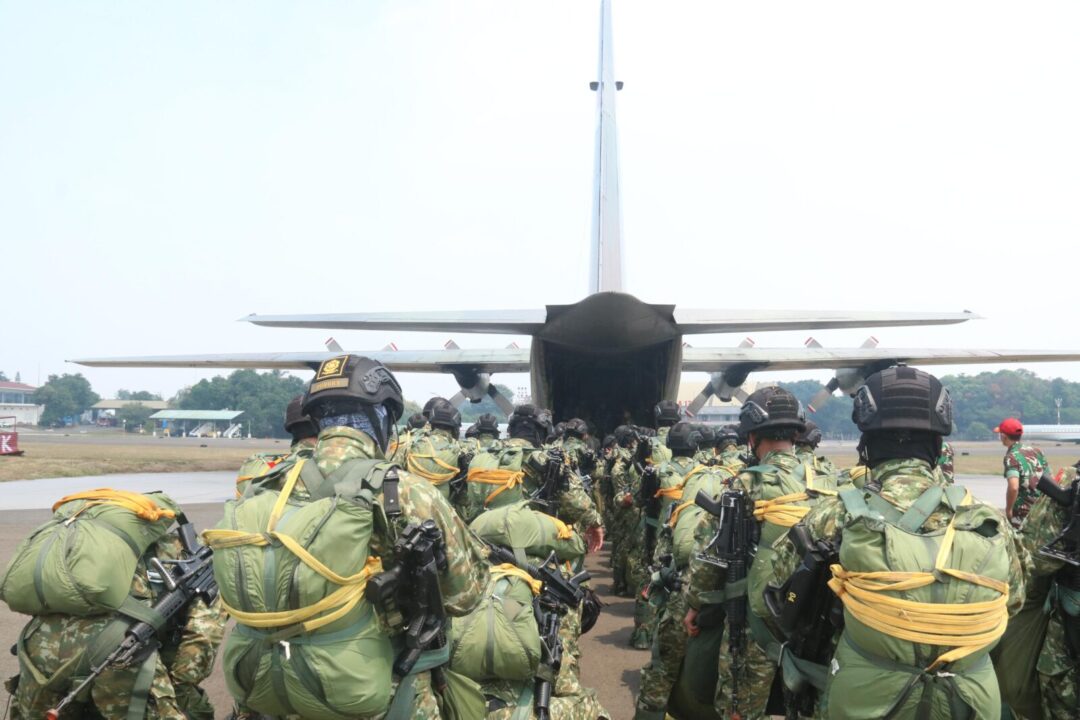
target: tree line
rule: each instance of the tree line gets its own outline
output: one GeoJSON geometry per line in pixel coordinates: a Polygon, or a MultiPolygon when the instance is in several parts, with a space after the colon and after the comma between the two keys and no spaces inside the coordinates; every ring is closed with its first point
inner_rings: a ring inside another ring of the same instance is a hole
{"type": "MultiPolygon", "coordinates": [[[[1080,424],[1080,383],[1059,378],[1049,379],[1037,377],[1032,371],[1022,369],[985,372],[974,375],[940,375],[943,385],[948,388],[954,404],[954,436],[959,439],[985,440],[994,438],[992,430],[1005,417],[1016,417],[1026,424],[1056,424],[1058,420],[1058,401],[1060,401],[1060,422],[1064,424],[1080,424]]],[[[830,437],[853,437],[858,432],[851,420],[852,399],[846,396],[834,396],[816,412],[807,414],[830,437]]],[[[788,389],[806,405],[823,387],[818,381],[805,380],[779,384],[788,389]]]]}
{"type": "MultiPolygon", "coordinates": [[[[1044,379],[1027,370],[1003,370],[972,375],[948,375],[940,378],[950,392],[954,402],[955,438],[975,440],[991,439],[993,427],[1005,417],[1017,417],[1026,424],[1052,424],[1057,422],[1060,400],[1060,421],[1066,424],[1080,424],[1080,383],[1057,378],[1044,379]]],[[[227,376],[217,376],[183,389],[169,400],[173,408],[211,410],[231,409],[244,411],[243,421],[255,437],[284,437],[283,419],[286,406],[290,399],[304,391],[306,383],[299,378],[280,371],[237,370],[227,376]]],[[[47,382],[35,392],[35,402],[46,406],[40,423],[49,426],[75,420],[101,398],[81,374],[50,375],[47,382]]],[[[838,394],[808,416],[817,423],[828,438],[853,438],[858,432],[850,419],[852,398],[838,394]]],[[[462,408],[462,421],[467,425],[487,411],[505,421],[505,417],[489,397],[479,404],[466,403],[462,408]]],[[[117,415],[131,430],[143,425],[153,411],[141,405],[133,405],[118,411],[117,415]]],[[[792,392],[806,405],[823,387],[815,380],[778,383],[792,392]]],[[[161,400],[160,396],[146,391],[119,390],[117,399],[138,400],[161,400]]],[[[405,417],[419,411],[421,403],[407,400],[405,417]]],[[[499,392],[512,399],[512,391],[504,385],[496,385],[499,392]]]]}

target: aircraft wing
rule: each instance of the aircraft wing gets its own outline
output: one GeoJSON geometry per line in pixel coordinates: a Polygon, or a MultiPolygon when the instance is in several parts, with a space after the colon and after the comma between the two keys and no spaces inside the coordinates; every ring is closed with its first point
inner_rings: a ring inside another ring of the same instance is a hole
{"type": "MultiPolygon", "coordinates": [[[[363,355],[379,361],[395,372],[451,372],[454,368],[463,367],[482,373],[528,372],[530,367],[530,350],[526,348],[489,349],[354,351],[350,354],[363,355]]],[[[85,358],[70,361],[78,364],[95,367],[219,368],[298,369],[316,369],[325,360],[344,354],[344,352],[319,351],[313,352],[252,353],[154,356],[111,358],[85,358]]]]}
{"type": "Polygon", "coordinates": [[[966,311],[958,313],[916,313],[864,311],[858,312],[744,309],[734,310],[683,309],[675,308],[674,319],[680,333],[687,334],[797,330],[913,326],[954,324],[980,318],[976,314],[966,311]]]}
{"type": "Polygon", "coordinates": [[[901,362],[917,366],[936,365],[997,364],[1002,363],[1076,361],[1080,360],[1080,353],[1060,350],[1010,350],[878,348],[840,349],[816,348],[762,348],[758,347],[716,348],[685,347],[683,351],[682,371],[718,372],[735,365],[743,366],[752,371],[775,370],[834,369],[901,362]]]}
{"type": "MultiPolygon", "coordinates": [[[[344,313],[281,315],[250,315],[242,320],[261,326],[276,327],[330,329],[419,331],[534,335],[540,332],[549,318],[549,309],[457,311],[344,313]]],[[[677,331],[683,334],[746,332],[938,325],[959,323],[979,317],[971,312],[951,313],[931,313],[758,310],[751,309],[731,310],[676,309],[672,312],[677,331]]]]}
{"type": "Polygon", "coordinates": [[[543,309],[529,310],[503,310],[347,313],[280,315],[250,315],[242,320],[258,325],[272,327],[381,330],[452,332],[532,335],[540,331],[547,318],[547,311],[543,309]]]}

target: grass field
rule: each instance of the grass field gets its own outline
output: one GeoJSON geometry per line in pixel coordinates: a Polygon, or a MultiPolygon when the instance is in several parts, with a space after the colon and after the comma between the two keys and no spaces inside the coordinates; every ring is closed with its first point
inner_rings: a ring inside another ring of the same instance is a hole
{"type": "Polygon", "coordinates": [[[26,452],[23,456],[0,456],[0,482],[53,477],[95,476],[116,473],[181,472],[236,470],[246,458],[255,452],[269,451],[280,452],[289,446],[268,441],[228,445],[211,440],[204,447],[197,444],[181,444],[176,441],[136,438],[126,442],[121,438],[102,443],[81,439],[70,442],[44,441],[20,438],[20,448],[26,452]]]}
{"type": "MultiPolygon", "coordinates": [[[[279,440],[164,439],[115,433],[87,433],[66,435],[23,435],[19,446],[27,452],[21,457],[0,457],[0,482],[51,477],[97,476],[116,473],[183,472],[234,470],[254,452],[282,452],[288,448],[287,441],[279,440]]],[[[1000,475],[1004,447],[994,442],[958,442],[954,444],[956,473],[967,475],[1000,475]]],[[[1055,470],[1080,460],[1080,446],[1045,444],[1041,447],[1055,470]]],[[[818,450],[842,468],[856,464],[857,457],[854,443],[826,443],[818,450]]]]}

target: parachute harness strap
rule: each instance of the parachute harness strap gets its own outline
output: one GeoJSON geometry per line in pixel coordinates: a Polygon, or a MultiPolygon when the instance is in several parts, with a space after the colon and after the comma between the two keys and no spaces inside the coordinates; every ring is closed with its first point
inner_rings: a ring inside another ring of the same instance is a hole
{"type": "Polygon", "coordinates": [[[408,471],[421,477],[436,485],[441,485],[453,479],[459,472],[458,468],[445,462],[436,456],[434,446],[430,438],[424,438],[428,445],[428,452],[424,454],[414,452],[411,447],[406,457],[406,464],[408,471]],[[443,473],[423,466],[418,460],[428,460],[444,470],[443,473]]]}
{"type": "Polygon", "coordinates": [[[281,628],[280,632],[274,634],[273,639],[278,640],[302,633],[315,631],[346,616],[361,601],[368,579],[383,570],[379,558],[369,556],[360,572],[349,576],[339,575],[312,555],[294,538],[276,529],[296,484],[305,461],[301,460],[289,471],[282,489],[270,515],[265,533],[257,533],[220,529],[203,531],[203,539],[213,550],[246,546],[266,547],[277,541],[305,565],[332,584],[339,586],[337,590],[317,602],[303,608],[272,612],[247,612],[232,607],[222,600],[224,609],[242,625],[262,629],[281,628]]]}
{"type": "Polygon", "coordinates": [[[528,572],[510,563],[504,563],[492,567],[490,571],[492,577],[497,579],[505,577],[515,577],[527,583],[533,595],[535,596],[539,595],[542,589],[542,581],[534,579],[528,572]]]}
{"type": "Polygon", "coordinates": [[[755,501],[754,517],[758,520],[790,529],[812,510],[810,506],[798,505],[796,503],[808,501],[822,495],[833,496],[837,494],[835,490],[815,487],[816,474],[812,466],[804,461],[803,465],[806,489],[798,493],[793,493],[777,497],[770,500],[761,500],[755,501]]]}
{"type": "MultiPolygon", "coordinates": [[[[972,573],[946,567],[956,533],[954,515],[948,525],[936,559],[934,572],[849,572],[837,563],[830,566],[833,576],[828,585],[842,601],[846,610],[862,623],[891,637],[916,643],[954,648],[939,656],[925,671],[932,672],[941,666],[964,658],[992,644],[1004,634],[1007,624],[1008,583],[972,573]],[[960,604],[917,602],[884,595],[925,587],[939,581],[941,574],[995,591],[1001,595],[994,600],[960,604]]],[[[968,490],[959,506],[971,505],[972,497],[968,490]]]]}
{"type": "Polygon", "coordinates": [[[708,470],[709,468],[703,465],[698,465],[684,476],[679,484],[672,486],[658,489],[653,496],[657,498],[681,499],[686,484],[691,478],[700,473],[708,470]]]}
{"type": "Polygon", "coordinates": [[[522,485],[524,477],[524,471],[512,471],[504,469],[469,469],[466,478],[467,482],[499,486],[488,495],[484,502],[485,507],[502,493],[515,487],[522,485]]]}
{"type": "Polygon", "coordinates": [[[101,488],[69,495],[57,501],[52,508],[54,512],[62,505],[69,502],[80,500],[88,501],[79,513],[83,512],[91,507],[103,505],[114,505],[127,509],[143,520],[149,522],[155,522],[163,518],[171,519],[175,517],[175,512],[166,508],[161,508],[148,497],[138,493],[107,488],[101,488]]]}

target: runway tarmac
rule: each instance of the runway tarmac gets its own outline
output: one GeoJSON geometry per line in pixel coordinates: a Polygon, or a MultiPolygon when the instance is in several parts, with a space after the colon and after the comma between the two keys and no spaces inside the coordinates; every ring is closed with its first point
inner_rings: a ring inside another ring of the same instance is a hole
{"type": "MultiPolygon", "coordinates": [[[[6,566],[18,542],[34,528],[49,518],[51,505],[66,494],[103,486],[140,491],[162,490],[173,496],[200,530],[214,526],[222,516],[222,505],[233,493],[234,474],[226,472],[120,475],[85,478],[64,478],[4,483],[0,503],[0,561],[6,566]]],[[[630,649],[628,643],[632,625],[633,601],[611,595],[611,573],[607,567],[608,547],[600,553],[589,557],[587,565],[594,578],[593,584],[606,606],[595,628],[582,638],[582,684],[596,690],[598,697],[614,718],[630,718],[633,714],[633,703],[638,687],[639,669],[648,662],[649,652],[630,649]]],[[[1000,477],[968,476],[959,479],[979,497],[1001,506],[1004,498],[1004,482],[1000,477]]],[[[27,618],[11,612],[0,604],[0,647],[11,647],[27,618]]],[[[219,666],[205,685],[220,716],[227,714],[231,704],[219,666]]],[[[18,672],[15,656],[0,652],[0,680],[18,672]]]]}

